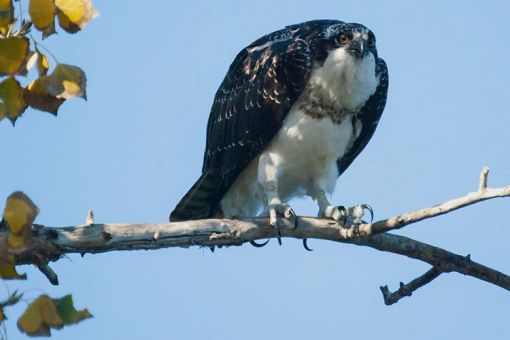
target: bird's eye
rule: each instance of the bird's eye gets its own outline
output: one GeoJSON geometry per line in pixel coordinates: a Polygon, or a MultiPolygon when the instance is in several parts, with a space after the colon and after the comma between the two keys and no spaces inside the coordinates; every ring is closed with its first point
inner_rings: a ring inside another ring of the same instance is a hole
{"type": "Polygon", "coordinates": [[[349,36],[348,36],[344,34],[340,36],[339,40],[340,44],[344,45],[348,43],[350,40],[349,36]]]}
{"type": "Polygon", "coordinates": [[[368,42],[368,47],[371,48],[375,46],[375,39],[371,37],[369,37],[368,42]]]}

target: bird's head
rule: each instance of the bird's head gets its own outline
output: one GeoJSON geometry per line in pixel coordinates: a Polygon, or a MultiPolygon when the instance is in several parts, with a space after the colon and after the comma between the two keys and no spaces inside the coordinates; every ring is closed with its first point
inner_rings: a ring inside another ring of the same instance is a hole
{"type": "Polygon", "coordinates": [[[362,60],[366,57],[372,54],[375,60],[377,59],[376,39],[372,31],[360,24],[354,23],[344,23],[337,26],[334,33],[330,35],[329,39],[333,49],[340,49],[344,50],[346,54],[351,56],[358,60],[362,60]]]}

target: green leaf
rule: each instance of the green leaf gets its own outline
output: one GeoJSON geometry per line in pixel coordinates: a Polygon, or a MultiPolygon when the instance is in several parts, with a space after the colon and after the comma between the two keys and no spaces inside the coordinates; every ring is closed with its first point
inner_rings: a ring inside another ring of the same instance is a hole
{"type": "Polygon", "coordinates": [[[27,60],[29,53],[29,42],[28,38],[22,37],[11,37],[4,39],[0,39],[0,76],[7,75],[12,75],[21,72],[25,71],[26,60],[27,60]]]}
{"type": "Polygon", "coordinates": [[[65,325],[69,325],[78,323],[83,320],[92,316],[87,309],[81,310],[82,311],[77,311],[74,306],[72,297],[71,295],[67,295],[61,298],[53,300],[57,308],[59,314],[63,321],[65,325]]]}
{"type": "Polygon", "coordinates": [[[24,99],[24,94],[25,90],[21,87],[19,83],[15,78],[11,76],[6,79],[0,83],[0,120],[5,117],[9,118],[13,124],[21,115],[26,109],[27,105],[24,99]]]}

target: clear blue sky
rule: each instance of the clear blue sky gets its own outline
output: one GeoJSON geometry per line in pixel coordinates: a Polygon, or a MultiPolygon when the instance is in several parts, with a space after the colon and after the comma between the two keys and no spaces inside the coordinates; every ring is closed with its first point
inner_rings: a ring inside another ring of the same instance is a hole
{"type": "MultiPolygon", "coordinates": [[[[258,37],[285,25],[323,17],[363,23],[377,33],[379,54],[389,63],[390,87],[388,103],[379,128],[368,147],[340,180],[332,200],[339,204],[371,203],[378,219],[430,205],[474,191],[482,165],[491,165],[490,186],[510,185],[510,142],[509,1],[327,1],[160,1],[94,3],[102,15],[73,37],[63,32],[44,41],[60,61],[81,66],[88,76],[88,102],[74,100],[62,105],[59,118],[36,111],[27,111],[14,128],[6,121],[0,123],[1,156],[0,195],[2,202],[13,190],[25,190],[41,208],[37,223],[60,226],[84,223],[87,209],[93,209],[98,222],[165,222],[171,208],[199,175],[205,138],[205,126],[214,94],[236,52],[258,37]]],[[[88,307],[95,317],[79,325],[54,332],[54,339],[393,339],[508,339],[509,292],[476,279],[448,273],[392,307],[384,306],[378,286],[388,284],[392,290],[428,270],[427,264],[365,248],[310,240],[314,253],[304,251],[299,240],[285,239],[282,248],[274,242],[262,250],[247,246],[219,250],[212,254],[208,249],[174,249],[73,256],[53,264],[62,284],[53,288],[40,273],[29,267],[20,268],[30,276],[28,282],[7,282],[7,287],[27,292],[27,297],[34,297],[41,291],[57,297],[72,292],[77,307],[88,307]]],[[[446,248],[510,274],[508,199],[485,203],[406,228],[399,233],[446,248]]],[[[299,214],[312,215],[317,211],[313,202],[302,200],[293,203],[299,214]]],[[[7,326],[11,340],[20,337],[14,325],[19,311],[10,309],[7,326]]]]}

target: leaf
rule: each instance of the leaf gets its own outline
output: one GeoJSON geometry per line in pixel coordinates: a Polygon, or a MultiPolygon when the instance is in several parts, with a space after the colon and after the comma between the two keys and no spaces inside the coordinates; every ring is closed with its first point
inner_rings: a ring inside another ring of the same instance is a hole
{"type": "Polygon", "coordinates": [[[13,193],[8,197],[4,211],[3,219],[7,224],[9,229],[8,246],[12,251],[23,251],[29,246],[32,240],[32,225],[39,211],[39,210],[29,197],[22,192],[18,191],[13,193]]]}
{"type": "Polygon", "coordinates": [[[11,37],[4,39],[0,39],[0,76],[16,74],[25,69],[26,61],[28,57],[29,51],[29,42],[28,38],[22,37],[11,37]]]}
{"type": "Polygon", "coordinates": [[[29,5],[29,14],[36,29],[43,32],[43,39],[49,36],[55,32],[55,16],[57,12],[57,9],[54,3],[54,0],[30,0],[29,5]]]}
{"type": "Polygon", "coordinates": [[[64,324],[58,313],[56,306],[50,297],[46,295],[42,295],[32,302],[18,320],[17,325],[20,330],[32,336],[38,335],[47,336],[51,336],[50,328],[58,329],[62,328],[64,324]]]}
{"type": "Polygon", "coordinates": [[[14,16],[12,0],[0,0],[0,27],[5,27],[10,24],[14,22],[14,16]]]}
{"type": "Polygon", "coordinates": [[[36,63],[38,58],[38,53],[35,51],[30,51],[27,58],[26,65],[27,66],[25,66],[28,71],[31,70],[36,63]]]}
{"type": "Polygon", "coordinates": [[[49,94],[57,98],[69,99],[76,96],[86,99],[86,75],[79,67],[63,64],[58,64],[51,75],[44,77],[44,84],[49,94]]]}
{"type": "Polygon", "coordinates": [[[15,266],[15,256],[11,254],[7,254],[5,251],[5,257],[4,259],[0,253],[0,278],[5,279],[3,280],[12,279],[18,279],[23,280],[27,279],[26,274],[21,274],[17,273],[15,266]]]}
{"type": "Polygon", "coordinates": [[[21,87],[19,83],[13,76],[7,78],[2,82],[0,84],[0,119],[6,117],[10,119],[13,124],[15,123],[16,119],[20,117],[22,113],[27,109],[27,105],[24,99],[24,94],[25,90],[21,87]]]}
{"type": "Polygon", "coordinates": [[[58,18],[60,27],[69,33],[75,33],[84,28],[87,23],[93,18],[97,17],[99,14],[93,6],[91,0],[55,0],[55,4],[60,11],[58,14],[58,18]]]}
{"type": "Polygon", "coordinates": [[[84,319],[91,317],[90,313],[86,310],[78,311],[74,308],[71,295],[67,295],[60,299],[52,299],[46,295],[41,295],[36,300],[31,303],[23,314],[18,320],[17,326],[21,331],[33,336],[38,335],[42,335],[47,336],[51,335],[50,328],[59,329],[65,325],[69,325],[77,323],[84,319]]]}
{"type": "Polygon", "coordinates": [[[29,70],[35,65],[37,65],[37,69],[38,71],[39,77],[46,75],[48,71],[49,67],[49,62],[46,56],[42,53],[36,48],[36,51],[32,51],[29,53],[29,57],[27,58],[26,69],[29,70]]]}
{"type": "Polygon", "coordinates": [[[57,308],[59,314],[63,321],[65,325],[69,325],[78,323],[82,320],[93,317],[87,309],[79,311],[76,310],[73,303],[72,295],[67,295],[59,299],[54,299],[55,304],[57,308]]]}
{"type": "Polygon", "coordinates": [[[37,62],[36,66],[37,66],[38,73],[40,77],[46,75],[48,71],[49,67],[49,63],[47,58],[46,55],[43,54],[38,51],[37,50],[38,55],[37,62]]]}
{"type": "Polygon", "coordinates": [[[46,88],[44,83],[46,76],[44,76],[31,82],[25,91],[24,98],[27,104],[32,108],[52,113],[52,114],[57,115],[58,110],[60,106],[66,99],[57,98],[49,94],[46,88]]]}

